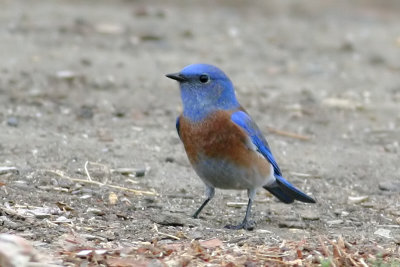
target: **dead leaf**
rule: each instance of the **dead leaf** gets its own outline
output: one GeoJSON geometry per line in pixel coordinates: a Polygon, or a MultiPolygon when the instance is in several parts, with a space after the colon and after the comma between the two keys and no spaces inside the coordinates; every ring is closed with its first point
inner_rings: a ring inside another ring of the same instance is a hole
{"type": "Polygon", "coordinates": [[[202,247],[209,248],[221,247],[223,244],[221,240],[217,238],[212,239],[203,241],[200,241],[200,244],[202,247]]]}
{"type": "Polygon", "coordinates": [[[111,205],[115,205],[118,201],[118,196],[113,192],[112,191],[109,195],[108,200],[109,198],[109,202],[111,205]]]}

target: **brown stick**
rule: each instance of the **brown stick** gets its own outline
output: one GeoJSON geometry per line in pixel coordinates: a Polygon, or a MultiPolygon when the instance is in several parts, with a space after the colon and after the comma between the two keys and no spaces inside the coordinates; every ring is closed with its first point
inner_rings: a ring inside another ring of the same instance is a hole
{"type": "Polygon", "coordinates": [[[272,133],[287,137],[293,138],[306,141],[311,139],[311,137],[302,135],[295,133],[282,130],[276,129],[277,128],[267,127],[268,131],[272,132],[272,133]]]}

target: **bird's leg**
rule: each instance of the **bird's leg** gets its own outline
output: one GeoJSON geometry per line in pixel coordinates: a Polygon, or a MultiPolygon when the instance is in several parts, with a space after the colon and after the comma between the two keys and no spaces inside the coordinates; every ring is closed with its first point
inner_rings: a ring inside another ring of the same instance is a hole
{"type": "Polygon", "coordinates": [[[210,186],[206,185],[206,199],[202,204],[196,211],[193,215],[192,217],[194,218],[198,218],[199,215],[202,210],[208,203],[213,197],[215,194],[215,188],[214,188],[210,186]]]}
{"type": "Polygon", "coordinates": [[[248,190],[249,199],[247,207],[245,216],[242,222],[238,225],[226,225],[225,228],[235,230],[243,229],[248,230],[253,230],[255,226],[255,222],[249,219],[251,213],[251,209],[253,201],[253,199],[255,195],[255,190],[251,189],[253,190],[248,190]]]}
{"type": "Polygon", "coordinates": [[[202,210],[207,204],[211,199],[212,198],[207,198],[202,204],[196,211],[193,215],[193,218],[198,218],[198,216],[202,210]]]}

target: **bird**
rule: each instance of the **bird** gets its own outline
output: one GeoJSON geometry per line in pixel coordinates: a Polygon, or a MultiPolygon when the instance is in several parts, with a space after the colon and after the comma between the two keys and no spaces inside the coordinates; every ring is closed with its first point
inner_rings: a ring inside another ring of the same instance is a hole
{"type": "Polygon", "coordinates": [[[220,69],[214,65],[200,63],[186,66],[180,72],[168,74],[165,76],[179,82],[180,94],[184,110],[176,120],[176,127],[179,137],[182,142],[191,165],[197,174],[205,184],[205,191],[206,199],[193,215],[194,218],[198,218],[199,214],[215,195],[215,188],[226,189],[247,190],[248,200],[245,216],[242,222],[236,225],[225,225],[229,229],[237,229],[254,230],[255,222],[250,219],[251,210],[257,189],[261,187],[267,190],[281,201],[288,204],[296,200],[308,203],[316,203],[315,199],[302,192],[284,178],[280,169],[271,151],[270,146],[255,122],[237,100],[234,87],[228,76],[220,69]]]}

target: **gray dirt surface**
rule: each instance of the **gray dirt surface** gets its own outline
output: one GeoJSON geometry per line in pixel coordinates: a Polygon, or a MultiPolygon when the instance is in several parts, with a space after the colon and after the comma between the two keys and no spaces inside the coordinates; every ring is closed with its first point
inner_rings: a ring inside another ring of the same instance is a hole
{"type": "Polygon", "coordinates": [[[190,239],[218,238],[227,243],[258,245],[280,243],[284,240],[314,239],[319,235],[334,237],[342,235],[346,240],[392,246],[400,235],[400,198],[398,189],[389,190],[400,180],[400,44],[399,19],[400,5],[398,1],[282,1],[102,1],[29,1],[3,0],[0,5],[0,167],[15,166],[19,171],[0,172],[0,205],[16,212],[13,216],[0,209],[0,233],[18,234],[32,241],[41,250],[53,253],[62,247],[65,236],[74,233],[112,248],[161,237],[154,229],[174,235],[181,232],[190,239]],[[247,203],[246,192],[217,190],[216,195],[197,221],[189,217],[203,201],[203,185],[190,166],[175,129],[175,120],[182,109],[177,84],[163,76],[195,62],[211,63],[220,67],[231,77],[241,103],[253,117],[267,137],[276,158],[288,180],[317,199],[317,205],[298,203],[290,205],[280,203],[265,191],[258,192],[252,214],[257,226],[253,232],[225,230],[224,225],[242,221],[245,205],[227,205],[231,202],[247,203]],[[155,191],[158,195],[139,195],[119,189],[65,178],[87,179],[84,166],[87,160],[89,173],[94,181],[145,191],[155,191]],[[130,177],[111,170],[120,168],[139,168],[140,177],[130,177]],[[305,140],[278,134],[277,129],[309,138],[305,140]],[[380,235],[379,229],[390,230],[389,235],[380,235]]]}

